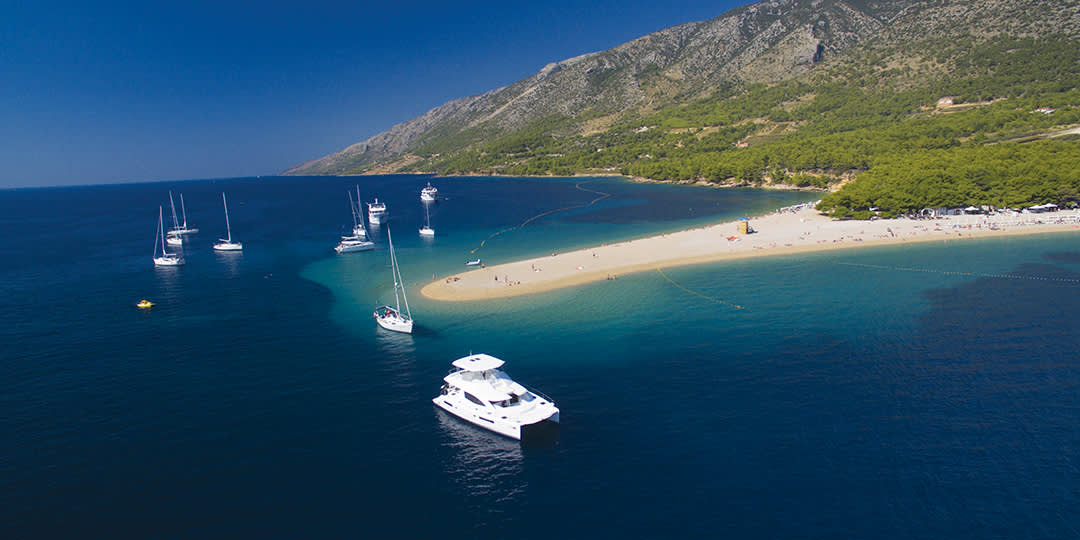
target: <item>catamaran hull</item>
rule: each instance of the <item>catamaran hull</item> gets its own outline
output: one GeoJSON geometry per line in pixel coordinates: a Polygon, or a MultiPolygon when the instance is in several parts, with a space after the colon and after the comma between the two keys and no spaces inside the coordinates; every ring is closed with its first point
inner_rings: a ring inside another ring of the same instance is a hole
{"type": "Polygon", "coordinates": [[[554,439],[558,436],[560,428],[559,414],[557,413],[550,418],[536,423],[525,425],[521,427],[521,440],[526,442],[531,441],[548,441],[554,439]]]}
{"type": "Polygon", "coordinates": [[[521,424],[499,418],[493,415],[466,405],[462,402],[456,403],[448,395],[440,395],[432,400],[435,405],[445,411],[467,422],[502,435],[518,440],[527,439],[540,436],[549,435],[558,430],[559,412],[554,413],[551,417],[528,424],[521,424]]]}

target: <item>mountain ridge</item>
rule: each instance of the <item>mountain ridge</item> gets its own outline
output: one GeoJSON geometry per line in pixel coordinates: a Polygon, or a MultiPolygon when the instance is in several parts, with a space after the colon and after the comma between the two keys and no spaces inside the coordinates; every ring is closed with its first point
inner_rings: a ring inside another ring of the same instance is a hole
{"type": "MultiPolygon", "coordinates": [[[[736,73],[750,65],[768,50],[785,60],[789,69],[776,71],[772,78],[780,79],[798,75],[824,54],[836,53],[856,41],[860,31],[883,26],[884,22],[839,0],[786,0],[765,2],[739,7],[707,21],[689,22],[652,33],[607,50],[585,54],[550,63],[531,76],[481,94],[455,99],[333,154],[292,167],[284,174],[340,174],[398,156],[446,132],[459,132],[485,124],[503,132],[519,129],[540,117],[555,115],[575,117],[590,107],[605,116],[639,105],[650,97],[638,80],[655,73],[673,84],[686,100],[730,83],[736,73]],[[836,37],[824,42],[805,21],[813,11],[823,25],[817,32],[836,37]],[[772,47],[783,40],[787,46],[781,51],[772,47]]],[[[893,9],[878,7],[878,16],[893,16],[895,3],[882,3],[893,9]]]]}
{"type": "Polygon", "coordinates": [[[933,205],[1017,205],[1041,203],[1080,203],[1080,138],[1070,135],[1050,141],[1039,135],[1080,125],[1080,0],[908,0],[893,2],[846,0],[771,0],[737,8],[713,19],[676,25],[609,49],[551,63],[529,77],[479,95],[453,100],[344,150],[290,169],[288,174],[346,174],[416,172],[444,174],[531,175],[619,174],[663,181],[703,181],[726,185],[778,184],[836,191],[824,198],[821,209],[837,216],[865,217],[872,207],[889,216],[933,205]],[[1015,167],[1016,159],[1038,161],[1041,166],[1015,167]]]}

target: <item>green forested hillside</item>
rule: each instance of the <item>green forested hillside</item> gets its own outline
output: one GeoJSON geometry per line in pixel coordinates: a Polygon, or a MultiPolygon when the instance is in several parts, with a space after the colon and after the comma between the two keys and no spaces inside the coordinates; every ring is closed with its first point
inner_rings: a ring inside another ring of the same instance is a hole
{"type": "Polygon", "coordinates": [[[552,116],[500,137],[466,130],[449,137],[435,137],[416,152],[421,158],[411,169],[449,174],[568,175],[579,173],[613,172],[659,180],[681,180],[741,184],[778,183],[825,188],[853,175],[856,179],[824,198],[821,208],[837,216],[863,216],[873,206],[889,216],[926,207],[985,204],[1014,206],[1047,202],[1074,203],[1080,186],[1080,136],[1040,142],[1039,136],[1080,125],[1080,42],[1053,36],[1039,39],[1000,37],[979,42],[974,37],[944,43],[930,39],[911,46],[925,51],[916,67],[890,67],[888,54],[871,55],[810,76],[773,84],[760,83],[722,89],[715,96],[686,105],[667,107],[647,116],[627,117],[605,130],[584,134],[572,132],[583,120],[552,116]],[[952,98],[952,105],[938,105],[942,97],[952,98]],[[1048,114],[1035,110],[1048,107],[1054,110],[1048,114]],[[489,142],[471,144],[470,138],[489,142]]]}

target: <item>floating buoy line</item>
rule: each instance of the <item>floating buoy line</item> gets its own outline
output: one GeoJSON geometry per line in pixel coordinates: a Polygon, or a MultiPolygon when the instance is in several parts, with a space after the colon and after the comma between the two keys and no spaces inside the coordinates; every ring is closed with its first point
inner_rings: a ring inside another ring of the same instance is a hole
{"type": "Polygon", "coordinates": [[[474,254],[485,246],[487,241],[492,239],[504,233],[523,228],[533,221],[549,215],[561,212],[590,206],[601,200],[612,196],[608,193],[586,189],[581,186],[582,182],[578,182],[574,187],[581,191],[597,194],[600,196],[585,204],[570,206],[547,211],[528,218],[520,224],[516,226],[503,229],[492,234],[482,241],[479,246],[471,250],[469,254],[474,254]]]}
{"type": "Polygon", "coordinates": [[[725,305],[737,310],[745,309],[740,305],[725,301],[721,299],[703,294],[692,290],[678,283],[672,279],[665,273],[663,271],[661,267],[657,267],[657,272],[673,285],[682,290],[688,293],[718,304],[725,305]]]}
{"type": "Polygon", "coordinates": [[[914,272],[936,274],[950,276],[1007,279],[1037,281],[1054,282],[1076,284],[1080,283],[1080,279],[1068,278],[1060,278],[1036,276],[1011,274],[995,274],[974,272],[948,271],[926,268],[895,266],[879,265],[860,263],[853,263],[839,262],[834,264],[848,266],[866,268],[881,270],[889,270],[907,272],[914,272]]]}

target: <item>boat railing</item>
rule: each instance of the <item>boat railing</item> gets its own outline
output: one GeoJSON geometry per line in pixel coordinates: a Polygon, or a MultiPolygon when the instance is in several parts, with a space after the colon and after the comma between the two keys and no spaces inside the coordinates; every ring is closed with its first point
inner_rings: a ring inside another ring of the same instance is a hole
{"type": "Polygon", "coordinates": [[[527,388],[528,391],[542,398],[546,399],[549,403],[554,404],[554,400],[545,394],[539,391],[529,388],[527,388]]]}

